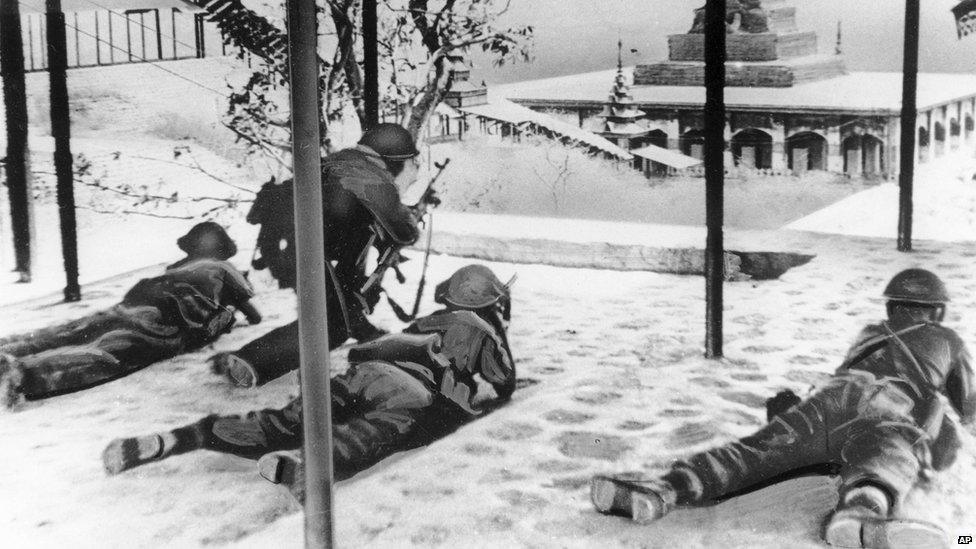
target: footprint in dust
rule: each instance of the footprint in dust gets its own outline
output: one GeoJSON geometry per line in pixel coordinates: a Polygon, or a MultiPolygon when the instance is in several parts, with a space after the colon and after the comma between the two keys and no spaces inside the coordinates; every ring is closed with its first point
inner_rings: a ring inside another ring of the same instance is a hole
{"type": "Polygon", "coordinates": [[[550,487],[565,491],[572,492],[588,486],[592,477],[588,475],[576,476],[557,478],[553,479],[549,485],[545,485],[544,487],[550,487]]]}
{"type": "Polygon", "coordinates": [[[551,375],[558,374],[564,372],[564,368],[549,366],[546,366],[533,370],[537,373],[545,375],[551,375]]]}
{"type": "Polygon", "coordinates": [[[665,409],[658,413],[658,416],[666,418],[683,418],[694,417],[700,415],[700,412],[693,409],[665,409]]]}
{"type": "Polygon", "coordinates": [[[571,398],[576,401],[592,405],[603,405],[622,397],[621,393],[600,391],[596,391],[592,392],[588,392],[578,393],[571,398]]]}
{"type": "Polygon", "coordinates": [[[830,373],[805,370],[792,370],[787,372],[784,377],[788,380],[802,383],[808,385],[818,385],[825,381],[831,377],[830,373]]]}
{"type": "Polygon", "coordinates": [[[543,415],[543,418],[554,423],[567,425],[578,424],[594,419],[594,415],[581,412],[558,409],[556,410],[552,410],[543,415]]]}
{"type": "Polygon", "coordinates": [[[543,472],[552,473],[562,473],[576,471],[584,467],[582,464],[574,461],[554,460],[547,460],[535,464],[535,469],[543,472]]]}
{"type": "Polygon", "coordinates": [[[517,507],[522,507],[532,509],[539,509],[548,505],[548,499],[536,494],[529,493],[518,490],[508,490],[495,494],[500,498],[512,506],[517,507]]]}
{"type": "Polygon", "coordinates": [[[666,444],[668,448],[675,449],[683,449],[698,445],[709,441],[716,436],[715,427],[710,423],[698,422],[684,424],[672,432],[666,444]]]}
{"type": "Polygon", "coordinates": [[[729,378],[737,381],[752,382],[758,382],[765,381],[769,378],[764,374],[750,373],[733,373],[729,374],[729,378]]]}
{"type": "Polygon", "coordinates": [[[645,430],[653,426],[655,423],[641,421],[631,420],[627,420],[617,425],[617,429],[628,431],[640,431],[645,430]]]}
{"type": "Polygon", "coordinates": [[[727,392],[718,393],[720,397],[726,400],[753,408],[760,408],[765,406],[766,397],[751,392],[743,391],[727,391],[727,392]]]}
{"type": "Polygon", "coordinates": [[[743,347],[742,351],[745,353],[754,354],[764,354],[780,352],[788,350],[788,347],[782,347],[767,345],[753,345],[749,346],[743,347]]]}
{"type": "Polygon", "coordinates": [[[721,379],[709,377],[701,376],[699,377],[692,378],[688,381],[695,385],[703,387],[722,388],[729,388],[731,384],[721,379]]]}
{"type": "Polygon", "coordinates": [[[496,456],[500,456],[506,454],[503,449],[488,445],[479,443],[469,443],[462,446],[462,451],[467,454],[477,456],[491,455],[496,456]]]}
{"type": "Polygon", "coordinates": [[[827,362],[827,359],[821,356],[801,355],[794,355],[788,359],[789,364],[802,365],[812,365],[819,364],[827,362]]]}
{"type": "Polygon", "coordinates": [[[500,441],[508,441],[523,440],[531,438],[541,433],[542,429],[538,426],[526,423],[516,422],[505,422],[500,425],[487,431],[488,438],[500,441]]]}
{"type": "Polygon", "coordinates": [[[564,432],[554,439],[560,453],[571,458],[585,458],[609,461],[615,461],[623,454],[631,449],[631,444],[621,437],[593,432],[574,432],[564,432]]]}

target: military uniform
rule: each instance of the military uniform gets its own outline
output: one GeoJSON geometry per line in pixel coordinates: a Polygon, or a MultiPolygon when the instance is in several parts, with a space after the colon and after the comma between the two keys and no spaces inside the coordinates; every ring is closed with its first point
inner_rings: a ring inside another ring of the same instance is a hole
{"type": "Polygon", "coordinates": [[[226,261],[203,258],[192,258],[172,266],[161,276],[140,280],[124,297],[120,303],[107,310],[59,325],[20,335],[0,339],[0,353],[5,354],[12,370],[8,375],[14,378],[13,391],[29,399],[38,399],[79,390],[123,376],[152,363],[204,345],[230,330],[234,321],[234,308],[253,308],[247,303],[253,295],[252,287],[239,271],[226,261]]]}
{"type": "Polygon", "coordinates": [[[942,404],[944,396],[966,424],[976,421],[976,392],[970,355],[956,332],[939,324],[949,297],[943,284],[932,272],[910,268],[894,277],[885,291],[889,320],[865,327],[832,379],[808,398],[774,416],[768,424],[753,435],[676,462],[662,478],[644,480],[601,475],[594,478],[590,491],[593,504],[600,512],[625,514],[642,523],[658,519],[675,507],[707,505],[794,475],[801,471],[824,471],[824,465],[841,476],[840,499],[825,527],[824,537],[830,544],[851,547],[906,547],[925,539],[920,546],[942,546],[944,535],[939,526],[919,520],[891,519],[907,495],[930,470],[943,470],[953,462],[958,446],[957,430],[942,404]]]}
{"type": "MultiPolygon", "coordinates": [[[[331,381],[333,425],[334,464],[337,478],[345,478],[396,452],[423,445],[455,429],[482,412],[471,405],[477,389],[475,375],[480,376],[493,386],[500,399],[507,400],[515,389],[515,367],[501,328],[494,326],[476,313],[464,310],[440,312],[418,319],[401,334],[384,336],[350,351],[350,369],[331,381]]],[[[297,398],[281,409],[268,409],[237,416],[210,416],[193,424],[172,431],[173,446],[153,455],[136,457],[136,447],[141,439],[122,439],[110,445],[104,456],[107,471],[116,473],[148,461],[197,449],[207,449],[255,459],[272,451],[300,448],[302,436],[301,401],[297,398]]]]}
{"type": "MultiPolygon", "coordinates": [[[[417,227],[418,217],[414,210],[402,204],[392,175],[385,167],[381,156],[368,147],[361,145],[332,154],[322,163],[323,199],[326,251],[326,259],[329,263],[327,298],[330,311],[341,312],[329,320],[329,344],[334,350],[350,336],[350,326],[369,326],[365,316],[378,300],[378,291],[362,297],[360,290],[367,279],[365,272],[366,252],[371,245],[402,246],[415,242],[419,234],[417,227]]],[[[269,184],[262,189],[248,217],[249,222],[263,225],[257,244],[262,256],[258,261],[258,267],[267,266],[281,287],[296,287],[294,228],[291,180],[281,185],[269,184]]],[[[245,361],[253,370],[254,384],[260,385],[298,368],[298,328],[297,321],[273,331],[235,351],[232,355],[245,361]]]]}

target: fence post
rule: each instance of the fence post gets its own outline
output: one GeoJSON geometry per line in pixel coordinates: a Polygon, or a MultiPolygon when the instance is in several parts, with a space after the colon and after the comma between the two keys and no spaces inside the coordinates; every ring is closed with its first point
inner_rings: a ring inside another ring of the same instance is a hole
{"type": "Polygon", "coordinates": [[[153,9],[155,19],[156,31],[157,59],[162,60],[163,58],[161,26],[159,8],[153,9]]]}

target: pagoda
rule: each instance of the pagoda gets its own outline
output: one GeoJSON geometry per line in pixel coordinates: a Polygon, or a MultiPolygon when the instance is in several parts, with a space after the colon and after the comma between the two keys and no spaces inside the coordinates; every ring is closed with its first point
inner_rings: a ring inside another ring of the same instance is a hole
{"type": "Polygon", "coordinates": [[[622,59],[622,41],[618,41],[618,62],[617,71],[608,102],[597,116],[602,119],[602,123],[594,132],[627,150],[641,145],[640,141],[648,135],[649,129],[639,122],[646,116],[635,105],[623,70],[622,59]]]}
{"type": "MultiPolygon", "coordinates": [[[[847,75],[843,57],[837,52],[830,54],[819,54],[816,32],[797,29],[795,17],[796,8],[790,2],[783,0],[728,0],[726,18],[727,25],[726,48],[726,87],[787,87],[847,75]]],[[[638,65],[634,72],[634,84],[666,86],[702,86],[704,82],[704,7],[695,11],[695,21],[688,33],[669,35],[669,60],[650,64],[638,65]]]]}

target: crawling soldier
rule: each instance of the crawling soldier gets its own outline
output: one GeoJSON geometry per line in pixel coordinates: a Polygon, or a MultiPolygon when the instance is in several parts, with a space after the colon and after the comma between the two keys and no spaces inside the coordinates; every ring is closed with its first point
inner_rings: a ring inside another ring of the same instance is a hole
{"type": "Polygon", "coordinates": [[[916,520],[892,519],[906,495],[930,469],[942,470],[952,463],[958,443],[954,424],[946,414],[940,395],[945,395],[965,425],[976,419],[976,401],[970,357],[960,337],[952,330],[940,325],[948,298],[945,286],[937,276],[923,269],[908,269],[896,275],[886,287],[888,320],[865,327],[831,380],[808,398],[778,415],[755,434],[677,462],[662,477],[651,480],[626,479],[622,476],[595,476],[591,485],[591,499],[598,512],[625,515],[638,522],[651,522],[677,507],[709,505],[729,494],[756,488],[774,478],[796,470],[824,464],[835,465],[842,479],[838,504],[822,531],[828,544],[844,547],[943,547],[945,534],[935,525],[916,520]]]}
{"type": "Polygon", "coordinates": [[[108,309],[59,325],[0,339],[0,409],[14,407],[23,399],[42,399],[91,387],[131,373],[153,363],[205,345],[230,330],[234,322],[234,309],[240,310],[251,324],[261,322],[261,315],[249,300],[254,292],[242,273],[225,260],[236,254],[236,245],[222,227],[212,222],[204,222],[196,225],[176,242],[188,256],[168,267],[163,275],[141,280],[127,292],[120,303],[108,309]]]}
{"type": "MultiPolygon", "coordinates": [[[[346,478],[396,452],[424,445],[482,413],[472,404],[477,390],[476,373],[493,386],[499,402],[508,400],[515,389],[515,366],[507,341],[506,329],[511,310],[509,284],[502,284],[488,268],[476,264],[462,268],[436,287],[435,300],[446,308],[416,320],[400,334],[387,335],[350,350],[349,370],[331,380],[335,477],[346,478]]],[[[301,447],[301,402],[297,398],[280,410],[267,409],[238,416],[209,416],[187,426],[147,436],[114,440],[102,453],[106,472],[114,474],[151,462],[195,450],[206,449],[254,459],[278,450],[289,450],[301,447]]],[[[264,461],[271,464],[274,482],[291,481],[300,467],[295,457],[273,453],[264,461]]]]}

